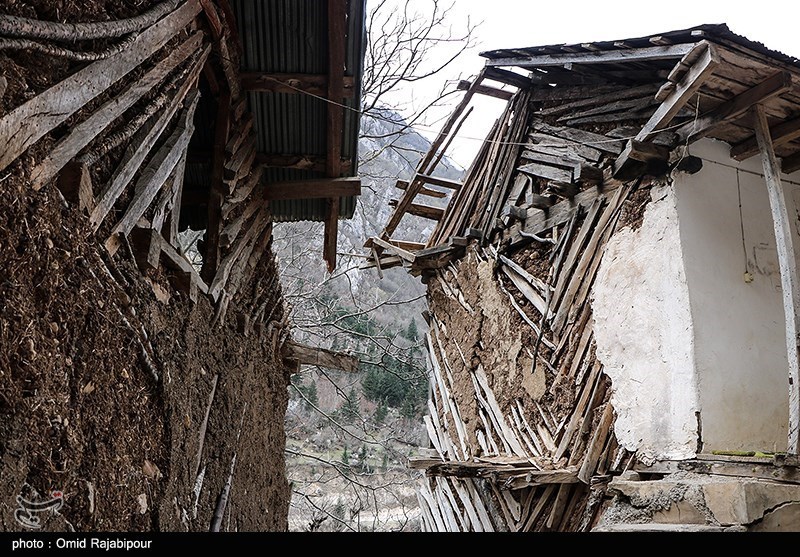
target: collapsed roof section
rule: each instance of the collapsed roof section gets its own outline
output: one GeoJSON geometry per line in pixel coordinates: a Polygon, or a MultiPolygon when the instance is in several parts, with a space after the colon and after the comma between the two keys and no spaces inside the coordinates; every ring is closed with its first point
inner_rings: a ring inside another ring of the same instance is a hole
{"type": "MultiPolygon", "coordinates": [[[[707,136],[731,144],[731,157],[739,161],[758,154],[753,106],[760,105],[767,119],[776,156],[782,159],[782,170],[788,174],[800,168],[800,95],[791,85],[800,73],[798,60],[732,33],[726,25],[706,25],[640,38],[569,45],[554,45],[483,52],[486,63],[424,157],[380,235],[367,241],[366,246],[375,249],[365,267],[407,265],[416,275],[458,253],[462,237],[472,234],[490,238],[506,218],[521,218],[526,209],[533,220],[544,220],[545,210],[562,200],[572,200],[585,185],[631,179],[666,168],[672,150],[707,136]],[[461,184],[449,182],[450,198],[447,210],[429,211],[423,200],[430,184],[437,184],[435,166],[459,129],[462,116],[476,93],[509,99],[509,107],[493,128],[461,184]],[[406,213],[439,221],[430,239],[395,240],[391,236],[406,213]],[[524,175],[548,181],[550,191],[519,204],[524,175]],[[492,176],[492,183],[476,183],[476,176],[492,176]],[[512,86],[511,91],[496,86],[512,86]]],[[[536,226],[527,223],[520,231],[530,233],[536,226]]]]}

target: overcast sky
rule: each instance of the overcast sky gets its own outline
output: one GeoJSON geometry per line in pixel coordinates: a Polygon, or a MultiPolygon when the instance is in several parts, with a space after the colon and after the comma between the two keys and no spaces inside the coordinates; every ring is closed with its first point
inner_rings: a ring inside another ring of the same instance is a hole
{"type": "MultiPolygon", "coordinates": [[[[448,74],[431,78],[428,87],[439,88],[446,79],[475,76],[483,65],[484,59],[479,56],[480,51],[507,48],[612,40],[644,36],[706,24],[726,23],[732,31],[751,40],[764,43],[768,48],[800,57],[800,34],[797,23],[800,7],[797,2],[772,0],[742,1],[667,0],[663,1],[581,0],[454,0],[455,8],[451,14],[453,29],[464,28],[468,16],[472,23],[480,22],[476,32],[479,45],[456,61],[448,74]]],[[[483,98],[460,134],[464,139],[453,144],[450,155],[462,165],[468,165],[480,142],[473,138],[482,138],[504,105],[503,101],[483,98]]],[[[414,0],[421,11],[428,0],[414,0]]],[[[416,83],[415,90],[421,99],[424,88],[416,83]]],[[[435,135],[435,131],[420,129],[427,136],[435,135]]],[[[439,124],[432,127],[438,132],[439,124]]],[[[453,96],[454,103],[460,99],[453,96]]]]}

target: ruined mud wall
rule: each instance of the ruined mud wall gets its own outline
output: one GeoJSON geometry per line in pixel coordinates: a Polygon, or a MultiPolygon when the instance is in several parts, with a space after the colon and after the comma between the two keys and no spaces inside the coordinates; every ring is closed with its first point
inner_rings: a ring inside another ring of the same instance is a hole
{"type": "MultiPolygon", "coordinates": [[[[4,78],[0,130],[4,146],[0,175],[0,526],[3,530],[90,531],[286,530],[290,494],[285,474],[283,421],[287,402],[287,374],[279,351],[286,336],[283,303],[272,250],[268,208],[244,214],[260,192],[246,165],[230,178],[222,200],[236,224],[208,286],[177,249],[182,173],[199,93],[198,78],[206,60],[221,47],[210,39],[208,16],[196,1],[162,3],[164,11],[138,31],[164,43],[123,40],[113,50],[103,51],[114,40],[80,42],[78,48],[103,55],[86,60],[28,49],[0,50],[4,78]],[[31,513],[29,503],[55,501],[46,513],[31,513]],[[38,109],[52,104],[64,110],[55,119],[38,109]],[[115,70],[117,79],[111,80],[96,63],[115,70]],[[87,90],[96,95],[78,103],[87,90]]],[[[82,16],[131,17],[147,12],[148,2],[138,11],[91,3],[82,16]]],[[[45,19],[54,15],[42,5],[21,6],[13,15],[45,19]]],[[[67,11],[59,17],[81,19],[67,11]]]]}

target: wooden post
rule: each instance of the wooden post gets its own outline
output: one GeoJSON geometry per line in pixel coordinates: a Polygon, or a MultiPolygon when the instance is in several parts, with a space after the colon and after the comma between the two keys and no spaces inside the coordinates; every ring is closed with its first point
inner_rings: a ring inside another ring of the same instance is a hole
{"type": "MultiPolygon", "coordinates": [[[[343,126],[343,110],[342,105],[344,92],[345,43],[346,27],[345,23],[346,9],[345,0],[328,0],[328,87],[327,132],[327,148],[326,173],[329,178],[338,178],[341,174],[341,149],[343,126]]],[[[323,248],[323,257],[327,264],[328,271],[332,273],[336,266],[336,248],[338,233],[338,222],[340,207],[340,198],[335,196],[328,199],[323,248]]]]}
{"type": "Polygon", "coordinates": [[[799,451],[798,422],[800,418],[800,352],[798,334],[800,327],[800,286],[792,240],[794,234],[788,212],[780,176],[781,170],[774,152],[768,124],[763,105],[759,104],[754,109],[756,138],[758,143],[768,192],[775,234],[781,280],[786,327],[787,352],[789,368],[789,412],[787,453],[796,455],[799,451]]]}

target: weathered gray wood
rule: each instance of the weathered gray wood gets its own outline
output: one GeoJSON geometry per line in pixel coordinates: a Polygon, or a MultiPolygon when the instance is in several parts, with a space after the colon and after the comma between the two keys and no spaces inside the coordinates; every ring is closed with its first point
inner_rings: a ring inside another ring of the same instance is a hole
{"type": "Polygon", "coordinates": [[[197,51],[202,42],[203,34],[199,32],[192,35],[125,91],[102,105],[85,120],[71,129],[68,135],[59,141],[43,160],[32,170],[31,177],[34,190],[39,190],[50,180],[74,157],[112,122],[157,85],[180,64],[197,51]]]}
{"type": "Polygon", "coordinates": [[[523,56],[507,58],[489,59],[486,63],[487,67],[508,66],[531,67],[541,67],[562,66],[566,64],[589,64],[598,63],[602,64],[626,62],[637,62],[680,58],[691,50],[694,44],[681,44],[677,45],[649,47],[604,51],[555,54],[545,54],[533,56],[523,56]]]}
{"type": "Polygon", "coordinates": [[[683,78],[676,86],[675,91],[666,98],[636,136],[637,141],[646,141],[661,128],[667,125],[677,113],[702,85],[705,80],[714,72],[720,61],[715,47],[709,43],[702,43],[696,48],[704,48],[703,52],[683,78]]]}
{"type": "Polygon", "coordinates": [[[194,130],[192,120],[199,96],[196,92],[182,114],[176,129],[154,156],[153,159],[143,171],[136,183],[134,194],[122,218],[112,229],[110,237],[105,242],[106,249],[112,256],[120,246],[120,235],[127,235],[133,228],[139,219],[145,212],[179,161],[183,157],[194,130]]]}
{"type": "Polygon", "coordinates": [[[247,199],[253,191],[259,185],[261,177],[263,173],[263,167],[257,166],[250,174],[247,181],[244,185],[237,187],[232,195],[228,197],[223,206],[221,211],[223,219],[226,219],[236,206],[247,199]]]}
{"type": "Polygon", "coordinates": [[[260,235],[269,222],[269,209],[263,206],[251,223],[244,235],[238,237],[229,251],[222,259],[219,265],[212,281],[209,287],[209,293],[216,302],[226,285],[230,274],[239,257],[248,244],[260,235]]]}
{"type": "MultiPolygon", "coordinates": [[[[413,204],[408,205],[406,212],[412,215],[432,220],[440,220],[444,213],[443,209],[423,204],[411,203],[413,204]]],[[[390,206],[398,207],[399,201],[393,198],[389,203],[390,206]]]]}
{"type": "Polygon", "coordinates": [[[105,59],[92,63],[15,109],[0,120],[0,143],[6,147],[0,154],[0,170],[4,169],[28,148],[50,131],[65,121],[86,104],[101,94],[112,85],[161,48],[171,38],[197,15],[201,9],[197,0],[188,0],[185,4],[136,37],[128,48],[105,59]]]}
{"type": "Polygon", "coordinates": [[[353,373],[358,371],[360,362],[357,357],[347,353],[329,350],[317,347],[313,347],[290,341],[288,341],[283,344],[282,353],[285,358],[297,360],[302,364],[313,365],[353,373]]]}
{"type": "Polygon", "coordinates": [[[225,226],[220,234],[219,245],[224,248],[229,247],[238,235],[244,223],[248,221],[258,210],[266,204],[266,200],[260,196],[253,196],[251,200],[239,216],[233,219],[225,226]]]}
{"type": "Polygon", "coordinates": [[[623,148],[624,142],[618,139],[599,134],[565,126],[560,127],[552,126],[543,122],[535,122],[530,126],[538,132],[590,147],[608,153],[615,155],[619,154],[623,148]]]}
{"type": "Polygon", "coordinates": [[[384,240],[379,237],[373,237],[374,244],[381,247],[390,252],[412,263],[417,259],[415,254],[389,241],[384,240]]]}
{"type": "Polygon", "coordinates": [[[534,176],[557,182],[570,183],[573,178],[573,174],[571,170],[545,164],[530,163],[521,166],[517,168],[517,171],[534,176]]]}
{"type": "Polygon", "coordinates": [[[787,453],[795,455],[800,454],[800,363],[800,284],[793,245],[794,232],[788,211],[780,175],[781,170],[774,152],[766,116],[762,105],[755,105],[754,110],[756,137],[760,148],[762,164],[769,197],[776,242],[781,279],[781,288],[785,318],[785,328],[788,363],[788,394],[789,404],[787,453]]]}
{"type": "MultiPolygon", "coordinates": [[[[772,140],[773,148],[782,145],[800,137],[800,118],[795,118],[778,123],[770,127],[770,136],[772,140]]],[[[730,151],[730,156],[739,162],[759,153],[759,146],[755,134],[754,136],[732,147],[730,151]]]]}
{"type": "Polygon", "coordinates": [[[578,480],[590,485],[592,476],[595,474],[596,468],[609,434],[613,421],[614,416],[613,407],[607,402],[600,420],[595,428],[585,454],[580,468],[578,472],[578,480]]]}
{"type": "Polygon", "coordinates": [[[97,198],[97,204],[89,219],[92,229],[95,233],[122,192],[135,175],[142,163],[161,135],[174,115],[181,106],[189,90],[193,87],[209,53],[208,46],[196,62],[192,71],[183,84],[175,93],[171,103],[160,113],[153,116],[153,121],[136,134],[127,149],[120,163],[109,180],[107,185],[97,198]]]}
{"type": "Polygon", "coordinates": [[[696,140],[702,137],[717,126],[729,120],[733,120],[743,115],[755,104],[764,102],[774,97],[779,96],[788,91],[792,88],[792,75],[788,72],[778,72],[770,78],[738,95],[698,118],[687,123],[675,130],[680,139],[680,143],[684,143],[689,140],[696,140]]]}

